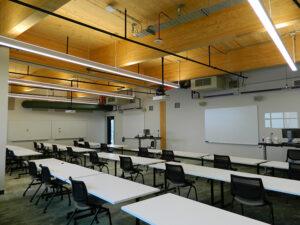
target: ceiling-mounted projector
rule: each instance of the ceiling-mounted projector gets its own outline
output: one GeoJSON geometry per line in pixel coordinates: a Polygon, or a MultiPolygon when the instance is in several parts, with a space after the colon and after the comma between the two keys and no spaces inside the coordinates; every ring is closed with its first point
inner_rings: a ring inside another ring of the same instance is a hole
{"type": "Polygon", "coordinates": [[[156,92],[156,96],[153,97],[154,102],[155,101],[159,101],[166,100],[168,97],[165,93],[164,87],[165,86],[161,85],[157,87],[156,92]]]}

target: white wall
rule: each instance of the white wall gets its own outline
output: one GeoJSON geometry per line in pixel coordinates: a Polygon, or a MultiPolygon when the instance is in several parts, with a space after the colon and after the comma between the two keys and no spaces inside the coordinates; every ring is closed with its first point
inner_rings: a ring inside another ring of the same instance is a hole
{"type": "MultiPolygon", "coordinates": [[[[264,113],[269,112],[300,112],[299,98],[300,94],[300,89],[293,90],[289,89],[279,91],[250,94],[238,94],[239,90],[235,90],[236,95],[232,96],[203,99],[191,99],[191,91],[179,89],[167,91],[170,98],[167,102],[167,148],[177,150],[225,154],[258,158],[262,158],[262,150],[257,146],[205,143],[204,113],[206,108],[217,108],[241,106],[252,105],[257,104],[258,108],[259,130],[259,134],[260,138],[270,136],[271,131],[276,136],[282,139],[281,134],[281,129],[264,128],[264,113]],[[255,102],[253,96],[262,96],[265,98],[260,102],[255,102]],[[175,110],[174,105],[175,102],[180,102],[181,108],[175,110]],[[208,104],[204,107],[198,104],[204,101],[208,104]]],[[[245,73],[244,75],[249,76],[249,79],[245,81],[245,87],[241,88],[240,91],[273,88],[284,87],[286,83],[285,79],[286,73],[285,67],[274,67],[245,73]]],[[[268,160],[285,160],[286,156],[286,148],[269,148],[268,155],[268,160]]],[[[300,72],[296,73],[288,73],[288,84],[293,85],[294,78],[300,79],[300,72]]],[[[200,93],[203,95],[216,94],[214,93],[200,93]]],[[[232,90],[226,92],[232,92],[232,90]]]]}
{"type": "MultiPolygon", "coordinates": [[[[15,110],[8,110],[8,120],[11,121],[87,121],[87,140],[98,142],[105,142],[106,138],[105,137],[105,113],[101,111],[85,111],[87,112],[82,111],[71,114],[66,113],[63,111],[56,111],[52,109],[46,110],[38,110],[26,109],[21,106],[22,100],[16,98],[15,105],[15,110]]],[[[18,145],[31,148],[33,147],[32,140],[27,142],[13,142],[9,144],[18,145]]],[[[73,140],[69,139],[65,140],[56,140],[50,139],[49,142],[52,142],[66,144],[73,144],[73,140]]]]}

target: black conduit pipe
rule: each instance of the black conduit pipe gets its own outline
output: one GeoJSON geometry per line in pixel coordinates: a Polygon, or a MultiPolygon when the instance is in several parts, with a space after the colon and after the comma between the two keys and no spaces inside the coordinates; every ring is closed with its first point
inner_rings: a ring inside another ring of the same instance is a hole
{"type": "Polygon", "coordinates": [[[298,0],[293,0],[293,1],[296,5],[299,9],[300,7],[300,2],[299,4],[298,0]]]}

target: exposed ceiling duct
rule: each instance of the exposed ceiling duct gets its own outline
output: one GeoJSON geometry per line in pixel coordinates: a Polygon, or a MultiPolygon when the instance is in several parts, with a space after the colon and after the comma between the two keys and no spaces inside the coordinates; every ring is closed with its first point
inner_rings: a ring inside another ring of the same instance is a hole
{"type": "MultiPolygon", "coordinates": [[[[234,6],[243,3],[247,1],[248,0],[227,0],[198,10],[189,14],[184,15],[180,16],[179,17],[160,24],[160,31],[164,30],[183,24],[200,18],[205,17],[211,14],[234,6]]],[[[135,34],[135,37],[141,38],[154,33],[149,33],[146,28],[140,32],[135,34]]],[[[159,28],[158,24],[153,24],[155,25],[149,25],[151,26],[151,30],[155,32],[158,32],[159,28]]]]}

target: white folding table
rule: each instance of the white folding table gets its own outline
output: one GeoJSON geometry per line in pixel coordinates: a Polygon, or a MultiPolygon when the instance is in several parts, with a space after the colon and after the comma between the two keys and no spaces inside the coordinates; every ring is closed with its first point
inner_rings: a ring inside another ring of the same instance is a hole
{"type": "Polygon", "coordinates": [[[165,162],[164,160],[152,158],[148,158],[135,156],[125,155],[110,153],[100,152],[99,154],[98,152],[98,157],[103,159],[110,160],[115,162],[115,176],[117,176],[117,164],[120,160],[120,156],[129,157],[132,159],[132,163],[135,165],[148,166],[156,163],[160,163],[165,162]]]}
{"type": "MultiPolygon", "coordinates": [[[[181,163],[169,162],[171,164],[182,165],[185,174],[193,176],[198,177],[206,178],[211,180],[211,202],[214,206],[214,198],[213,181],[215,180],[221,182],[221,205],[224,206],[223,186],[223,182],[230,183],[231,181],[231,174],[247,177],[261,178],[265,189],[271,191],[300,196],[300,181],[282,178],[273,177],[254,174],[243,172],[234,171],[214,168],[202,166],[181,163]]],[[[160,163],[158,164],[154,164],[149,166],[149,167],[162,170],[166,170],[165,163],[160,163]]],[[[165,188],[166,186],[166,177],[165,179],[165,188]]]]}
{"type": "Polygon", "coordinates": [[[113,144],[108,144],[107,146],[108,148],[117,149],[121,150],[122,155],[125,147],[126,148],[129,147],[125,145],[113,144]]]}
{"type": "MultiPolygon", "coordinates": [[[[259,174],[259,165],[263,163],[267,162],[267,160],[261,159],[249,158],[245,157],[229,156],[230,158],[231,163],[236,164],[249,166],[253,166],[257,168],[257,174],[259,174]]],[[[211,155],[203,157],[203,159],[209,161],[213,161],[214,159],[214,155],[211,155]]]]}
{"type": "Polygon", "coordinates": [[[268,162],[267,162],[260,164],[260,166],[266,168],[270,168],[271,170],[272,176],[276,175],[275,174],[275,169],[286,170],[290,169],[289,168],[289,164],[288,162],[276,161],[270,161],[268,162]]]}
{"type": "Polygon", "coordinates": [[[250,218],[233,213],[214,207],[189,199],[176,195],[169,193],[138,202],[128,205],[121,207],[123,211],[139,219],[140,220],[152,225],[193,225],[197,224],[210,225],[221,225],[225,224],[236,225],[266,225],[268,224],[250,218]]]}
{"type": "Polygon", "coordinates": [[[14,155],[17,157],[24,157],[37,156],[42,155],[41,153],[34,151],[30,149],[18,146],[11,145],[7,145],[7,148],[12,151],[13,151],[14,155]]]}
{"type": "MultiPolygon", "coordinates": [[[[101,144],[96,142],[88,142],[91,148],[100,148],[101,146],[101,144]]],[[[84,146],[85,144],[85,142],[84,141],[81,141],[77,143],[84,146]]]]}

